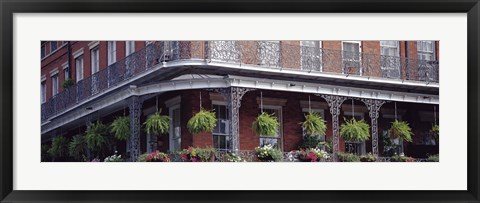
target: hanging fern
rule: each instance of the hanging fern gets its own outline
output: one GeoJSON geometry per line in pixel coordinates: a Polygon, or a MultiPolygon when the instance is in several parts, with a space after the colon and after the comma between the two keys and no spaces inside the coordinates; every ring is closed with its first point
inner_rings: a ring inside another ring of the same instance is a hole
{"type": "Polygon", "coordinates": [[[146,133],[148,134],[155,135],[160,135],[168,133],[170,121],[169,117],[165,115],[161,115],[160,112],[158,112],[149,116],[147,119],[144,124],[146,133]]]}
{"type": "Polygon", "coordinates": [[[212,132],[216,125],[217,121],[216,116],[214,111],[209,111],[202,109],[190,119],[187,124],[187,127],[190,133],[195,134],[197,134],[203,132],[212,132]]]}
{"type": "Polygon", "coordinates": [[[258,135],[270,137],[275,137],[273,136],[277,135],[279,124],[278,120],[273,114],[269,114],[265,112],[262,112],[256,119],[253,123],[252,126],[253,131],[258,135]]]}
{"type": "Polygon", "coordinates": [[[82,135],[75,135],[72,139],[69,144],[69,155],[75,159],[76,160],[81,160],[86,153],[86,146],[85,137],[82,135]]]}
{"type": "Polygon", "coordinates": [[[325,121],[318,113],[314,112],[311,112],[306,115],[305,116],[305,120],[302,124],[302,127],[309,136],[324,135],[326,130],[326,126],[325,121]]]}
{"type": "Polygon", "coordinates": [[[368,124],[363,120],[358,121],[354,118],[348,120],[344,118],[345,122],[341,125],[340,130],[340,134],[342,138],[348,141],[357,142],[361,142],[369,139],[370,135],[369,128],[369,124],[368,124]]]}
{"type": "Polygon", "coordinates": [[[61,136],[56,136],[58,137],[53,138],[51,147],[48,151],[48,152],[52,157],[57,158],[63,158],[67,156],[68,154],[68,141],[65,137],[61,136]]]}
{"type": "Polygon", "coordinates": [[[87,145],[90,149],[98,152],[102,148],[108,144],[108,137],[107,139],[108,132],[108,127],[99,121],[97,121],[97,122],[93,124],[87,129],[85,137],[85,142],[86,140],[87,145]]]}
{"type": "Polygon", "coordinates": [[[130,135],[130,119],[127,117],[126,116],[122,116],[115,119],[110,126],[111,128],[110,132],[113,133],[118,140],[125,140],[129,139],[130,135]]]}
{"type": "Polygon", "coordinates": [[[430,132],[435,139],[438,139],[439,135],[439,125],[437,124],[433,124],[431,129],[430,132]]]}
{"type": "Polygon", "coordinates": [[[412,142],[412,137],[413,133],[407,122],[395,120],[396,121],[392,122],[392,125],[389,131],[391,137],[394,138],[401,138],[405,141],[410,142],[412,142]]]}

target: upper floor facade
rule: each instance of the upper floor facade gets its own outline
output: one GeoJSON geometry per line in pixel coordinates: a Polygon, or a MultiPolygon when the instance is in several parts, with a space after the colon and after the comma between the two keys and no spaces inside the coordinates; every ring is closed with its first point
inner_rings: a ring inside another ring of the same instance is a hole
{"type": "MultiPolygon", "coordinates": [[[[200,64],[214,64],[215,68],[208,73],[220,75],[231,73],[223,72],[220,67],[234,66],[238,70],[237,74],[249,74],[241,70],[255,70],[259,72],[272,71],[282,71],[286,74],[320,75],[324,78],[341,78],[345,80],[366,80],[375,79],[380,84],[395,81],[408,81],[414,84],[438,84],[439,72],[439,41],[434,41],[46,41],[41,43],[41,87],[42,121],[64,110],[96,95],[100,95],[117,86],[133,80],[154,67],[164,66],[174,64],[190,67],[200,64]]],[[[261,77],[270,77],[269,72],[261,77]]]]}

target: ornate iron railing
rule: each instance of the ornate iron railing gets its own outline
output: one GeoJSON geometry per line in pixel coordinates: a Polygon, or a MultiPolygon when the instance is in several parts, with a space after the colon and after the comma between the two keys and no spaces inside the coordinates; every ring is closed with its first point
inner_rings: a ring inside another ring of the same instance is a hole
{"type": "Polygon", "coordinates": [[[349,75],[419,81],[430,82],[438,82],[438,61],[430,61],[407,58],[384,56],[374,54],[333,50],[268,41],[157,41],[98,72],[76,83],[72,86],[49,99],[46,103],[41,105],[41,120],[43,121],[93,96],[101,93],[147,70],[160,62],[177,61],[195,59],[241,64],[257,65],[264,68],[285,69],[295,69],[308,72],[326,72],[349,75]]]}

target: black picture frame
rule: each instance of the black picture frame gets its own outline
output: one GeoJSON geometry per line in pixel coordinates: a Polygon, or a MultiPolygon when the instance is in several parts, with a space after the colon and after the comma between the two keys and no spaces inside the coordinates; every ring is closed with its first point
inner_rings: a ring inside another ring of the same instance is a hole
{"type": "Polygon", "coordinates": [[[479,83],[479,42],[479,21],[480,5],[478,0],[428,0],[408,1],[386,0],[382,1],[372,0],[339,0],[335,1],[323,0],[264,0],[250,1],[234,0],[230,1],[212,0],[145,0],[141,1],[129,0],[110,0],[84,1],[76,0],[69,2],[62,0],[0,0],[1,14],[1,56],[0,121],[1,134],[0,139],[0,199],[4,202],[52,202],[57,201],[64,202],[68,201],[85,202],[117,202],[121,201],[138,202],[300,202],[307,202],[384,201],[417,202],[421,201],[474,202],[480,202],[479,177],[479,152],[480,143],[478,137],[479,83]],[[55,13],[107,13],[126,12],[133,13],[156,12],[180,13],[195,12],[238,12],[242,13],[259,12],[278,13],[282,12],[295,13],[317,12],[390,13],[467,13],[468,33],[468,172],[468,190],[464,191],[23,191],[13,190],[13,117],[13,63],[13,13],[55,13]]]}

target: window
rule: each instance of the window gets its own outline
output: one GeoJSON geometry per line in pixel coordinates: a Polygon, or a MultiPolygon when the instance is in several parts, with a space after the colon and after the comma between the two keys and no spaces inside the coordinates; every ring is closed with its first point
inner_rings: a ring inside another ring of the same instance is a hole
{"type": "Polygon", "coordinates": [[[42,104],[46,102],[46,82],[44,79],[41,83],[41,100],[42,104]]]}
{"type": "Polygon", "coordinates": [[[423,60],[429,60],[427,61],[435,60],[434,49],[435,51],[435,45],[434,41],[417,41],[418,59],[423,60]]]}
{"type": "Polygon", "coordinates": [[[349,41],[347,42],[342,42],[342,51],[343,73],[346,74],[353,74],[360,75],[362,74],[361,63],[361,50],[360,41],[349,41]]]}
{"type": "MultiPolygon", "coordinates": [[[[388,124],[387,126],[384,126],[382,131],[384,148],[383,151],[383,155],[386,156],[392,156],[396,154],[398,155],[402,153],[403,153],[403,140],[400,138],[394,138],[396,139],[391,138],[390,134],[389,133],[389,129],[392,122],[395,121],[395,115],[383,114],[382,117],[382,122],[388,124]]],[[[401,116],[397,116],[397,120],[402,121],[401,116]]]]}
{"type": "Polygon", "coordinates": [[[213,146],[218,150],[227,150],[231,149],[231,146],[229,132],[229,127],[228,113],[227,108],[225,104],[220,104],[215,102],[212,106],[216,114],[217,120],[217,124],[214,129],[213,132],[213,146]]]}
{"type": "Polygon", "coordinates": [[[300,42],[301,46],[301,66],[302,70],[307,70],[312,71],[310,70],[322,71],[322,51],[321,49],[322,45],[321,41],[302,41],[300,42]]]}
{"type": "Polygon", "coordinates": [[[51,48],[50,52],[52,53],[53,52],[57,49],[57,42],[56,41],[52,41],[50,42],[51,48]]]}
{"type": "Polygon", "coordinates": [[[282,116],[282,110],[281,106],[264,106],[264,112],[271,114],[273,114],[278,120],[280,125],[279,126],[278,131],[276,135],[272,137],[267,137],[260,135],[260,146],[263,146],[269,144],[277,148],[282,149],[283,145],[282,144],[282,136],[283,138],[282,131],[283,127],[282,116]]]}
{"type": "MultiPolygon", "coordinates": [[[[311,109],[312,112],[316,112],[317,113],[325,120],[324,113],[324,109],[311,109]]],[[[319,140],[322,141],[326,141],[325,134],[321,135],[316,135],[314,136],[318,136],[319,140]]],[[[303,108],[302,111],[305,117],[308,113],[309,115],[309,109],[307,108],[303,108]]],[[[306,132],[302,130],[302,134],[303,136],[307,136],[306,132]]],[[[310,136],[309,134],[308,136],[310,136]]]]}
{"type": "Polygon", "coordinates": [[[116,62],[116,41],[108,41],[108,65],[110,65],[116,62]]]}
{"type": "Polygon", "coordinates": [[[181,150],[181,136],[180,115],[180,106],[181,105],[177,104],[169,108],[169,115],[171,119],[170,122],[170,126],[169,145],[170,151],[176,151],[181,150]]]}
{"type": "Polygon", "coordinates": [[[99,70],[99,51],[98,47],[96,47],[91,50],[91,67],[92,75],[98,72],[99,70]]]}
{"type": "MultiPolygon", "coordinates": [[[[346,153],[350,153],[358,155],[365,155],[366,153],[366,146],[365,141],[361,142],[357,142],[345,141],[345,151],[346,153]]],[[[354,117],[352,112],[344,112],[344,117],[348,119],[355,117],[356,121],[365,119],[364,118],[364,114],[361,112],[355,112],[355,113],[354,117]]]]}
{"type": "Polygon", "coordinates": [[[58,94],[59,88],[58,74],[54,74],[56,75],[51,76],[52,86],[52,95],[54,96],[58,94]]]}
{"type": "Polygon", "coordinates": [[[400,63],[399,52],[400,54],[399,46],[399,42],[397,41],[380,41],[380,45],[381,47],[380,51],[381,57],[381,63],[382,75],[383,77],[392,78],[400,78],[400,63]]]}
{"type": "Polygon", "coordinates": [[[41,58],[44,58],[46,55],[46,46],[44,43],[41,47],[41,58]]]}
{"type": "Polygon", "coordinates": [[[75,59],[76,76],[76,80],[77,82],[83,80],[83,74],[84,70],[83,72],[84,67],[83,62],[83,55],[81,55],[76,58],[75,59]]]}
{"type": "Polygon", "coordinates": [[[70,76],[69,75],[69,70],[70,69],[66,68],[64,70],[64,76],[65,80],[68,80],[70,76]]]}
{"type": "Polygon", "coordinates": [[[124,42],[126,43],[126,56],[128,56],[133,53],[134,53],[135,49],[135,41],[128,41],[124,42]]]}

